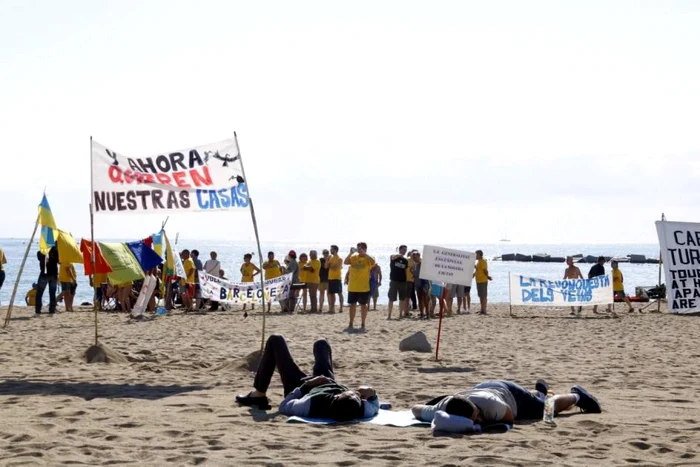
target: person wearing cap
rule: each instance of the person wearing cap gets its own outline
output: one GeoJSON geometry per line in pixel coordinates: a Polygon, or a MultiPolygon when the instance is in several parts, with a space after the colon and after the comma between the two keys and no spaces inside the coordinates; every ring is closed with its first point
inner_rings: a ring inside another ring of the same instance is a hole
{"type": "MultiPolygon", "coordinates": [[[[538,380],[532,392],[511,381],[497,380],[480,383],[468,390],[449,396],[440,396],[427,403],[413,406],[412,414],[421,421],[432,422],[438,413],[442,412],[440,422],[453,428],[462,426],[463,430],[451,429],[448,431],[479,431],[473,429],[475,425],[485,426],[503,423],[512,425],[515,421],[543,419],[544,400],[549,390],[547,383],[543,380],[538,380]]],[[[554,396],[554,414],[578,407],[585,413],[601,413],[601,408],[596,398],[579,385],[574,385],[568,394],[559,394],[554,396]]]]}
{"type": "Polygon", "coordinates": [[[376,261],[371,256],[367,255],[367,244],[363,242],[359,242],[356,249],[352,248],[344,261],[345,264],[350,266],[349,275],[347,300],[349,307],[349,323],[348,330],[354,330],[354,320],[356,313],[356,306],[359,302],[361,309],[361,330],[365,331],[366,319],[368,312],[370,296],[370,272],[376,261]]]}
{"type": "MultiPolygon", "coordinates": [[[[593,265],[589,271],[588,278],[591,279],[595,277],[603,276],[606,274],[604,265],[607,259],[603,256],[599,256],[597,263],[593,265]]],[[[593,313],[596,314],[598,313],[598,306],[594,304],[593,309],[593,313]]],[[[611,312],[610,304],[608,304],[606,310],[607,314],[611,312]]]]}
{"type": "Polygon", "coordinates": [[[352,390],[336,381],[332,360],[332,348],[326,339],[317,340],[313,347],[314,363],[312,375],[308,375],[299,368],[293,358],[283,335],[273,334],[268,338],[254,379],[253,390],[248,393],[236,396],[237,403],[244,406],[255,406],[263,410],[271,409],[267,393],[275,368],[279,372],[284,390],[284,400],[280,403],[279,412],[285,415],[330,419],[337,421],[347,421],[374,417],[379,411],[379,401],[376,391],[370,386],[360,386],[357,390],[352,390]]]}

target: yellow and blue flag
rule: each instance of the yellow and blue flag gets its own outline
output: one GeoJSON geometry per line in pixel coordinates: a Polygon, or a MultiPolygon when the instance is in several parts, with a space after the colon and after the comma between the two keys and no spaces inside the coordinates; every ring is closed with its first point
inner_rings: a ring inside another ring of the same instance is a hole
{"type": "Polygon", "coordinates": [[[38,214],[39,224],[42,226],[39,246],[42,253],[47,254],[50,248],[56,244],[57,232],[56,233],[57,227],[45,194],[44,194],[41,202],[38,208],[38,214]]]}

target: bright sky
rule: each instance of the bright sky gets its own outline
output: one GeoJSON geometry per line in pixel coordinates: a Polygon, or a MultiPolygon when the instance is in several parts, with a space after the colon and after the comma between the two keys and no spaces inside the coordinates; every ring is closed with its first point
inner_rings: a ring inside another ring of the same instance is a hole
{"type": "MultiPolygon", "coordinates": [[[[44,185],[59,228],[89,237],[89,137],[134,158],[222,140],[237,131],[263,241],[446,243],[496,242],[506,234],[515,243],[580,243],[656,242],[654,222],[664,211],[670,220],[700,221],[698,180],[700,175],[700,2],[686,1],[453,1],[254,2],[250,1],[47,1],[3,0],[0,4],[0,237],[29,237],[44,185]]],[[[173,215],[167,227],[184,238],[251,240],[253,234],[249,213],[173,215]]],[[[141,238],[159,229],[162,216],[106,216],[96,217],[96,238],[141,238]]]]}

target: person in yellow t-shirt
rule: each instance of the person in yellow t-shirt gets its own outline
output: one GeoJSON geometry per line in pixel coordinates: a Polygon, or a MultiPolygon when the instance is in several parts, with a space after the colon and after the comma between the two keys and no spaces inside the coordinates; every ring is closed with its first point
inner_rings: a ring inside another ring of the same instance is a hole
{"type": "Polygon", "coordinates": [[[26,295],[25,298],[26,305],[29,306],[34,307],[36,303],[36,299],[38,288],[38,284],[34,283],[32,285],[32,289],[29,290],[26,295]]]}
{"type": "Polygon", "coordinates": [[[408,304],[410,299],[411,304],[411,308],[414,312],[418,309],[417,305],[416,292],[415,288],[413,270],[415,267],[415,263],[413,259],[413,255],[416,250],[412,250],[407,257],[406,282],[406,303],[405,308],[407,315],[409,310],[408,304]]]}
{"type": "Polygon", "coordinates": [[[481,309],[479,313],[484,315],[487,314],[487,299],[488,281],[492,280],[488,273],[487,262],[483,257],[483,250],[476,250],[476,257],[477,261],[474,276],[476,282],[478,295],[480,300],[481,309]]]}
{"type": "Polygon", "coordinates": [[[613,292],[614,298],[622,297],[628,306],[628,312],[632,313],[635,311],[631,302],[625,293],[624,288],[624,280],[622,272],[619,268],[617,260],[611,261],[612,272],[613,288],[613,292]]]}
{"type": "MultiPolygon", "coordinates": [[[[254,279],[256,275],[260,274],[260,269],[256,265],[251,262],[252,258],[252,254],[248,253],[244,255],[244,262],[241,267],[240,270],[242,277],[241,282],[246,283],[254,282],[254,279]]],[[[246,302],[243,306],[243,311],[247,310],[246,309],[246,302]]],[[[254,302],[251,305],[251,310],[254,310],[254,302]]]]}
{"type": "Polygon", "coordinates": [[[71,312],[73,311],[73,303],[75,294],[77,287],[77,276],[73,264],[69,263],[65,264],[61,262],[59,272],[59,281],[63,290],[56,299],[60,302],[61,297],[65,302],[66,311],[71,312]]]}
{"type": "Polygon", "coordinates": [[[367,245],[364,241],[357,244],[357,250],[353,247],[343,263],[350,266],[348,282],[348,297],[347,301],[349,306],[349,323],[348,330],[354,330],[354,320],[356,312],[356,305],[359,303],[361,307],[361,331],[365,331],[366,320],[370,296],[370,278],[371,270],[375,263],[374,259],[367,255],[367,245]]]}
{"type": "MultiPolygon", "coordinates": [[[[282,276],[282,267],[280,263],[275,258],[274,252],[270,251],[268,254],[268,260],[263,263],[262,267],[264,271],[264,276],[265,280],[272,279],[282,276]]],[[[267,311],[270,312],[271,308],[271,301],[268,301],[267,306],[267,311]]]]}
{"type": "Polygon", "coordinates": [[[335,313],[336,294],[338,296],[339,310],[341,313],[343,310],[343,299],[342,276],[343,259],[338,254],[339,249],[337,245],[331,245],[330,250],[331,255],[326,259],[325,266],[328,271],[328,292],[329,313],[335,313]]]}
{"type": "Polygon", "coordinates": [[[318,290],[320,282],[320,274],[321,264],[316,250],[311,250],[309,254],[311,259],[302,267],[300,262],[301,270],[306,272],[305,280],[310,298],[310,302],[311,306],[310,311],[312,314],[318,312],[318,290]]]}
{"type": "Polygon", "coordinates": [[[298,262],[299,276],[299,281],[307,285],[302,292],[302,311],[306,311],[308,296],[308,282],[309,270],[312,268],[308,264],[308,255],[305,253],[300,253],[298,262]]]}
{"type": "Polygon", "coordinates": [[[192,301],[195,295],[195,281],[196,267],[188,249],[184,249],[181,253],[181,257],[186,277],[181,279],[181,285],[183,286],[182,299],[183,304],[186,313],[192,311],[192,301]]]}

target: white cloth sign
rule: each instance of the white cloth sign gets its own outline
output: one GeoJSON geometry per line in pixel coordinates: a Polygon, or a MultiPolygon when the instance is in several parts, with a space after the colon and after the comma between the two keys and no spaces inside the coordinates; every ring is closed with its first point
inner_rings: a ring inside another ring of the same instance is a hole
{"type": "Polygon", "coordinates": [[[133,317],[140,316],[143,314],[154,291],[157,284],[157,277],[150,275],[146,275],[143,282],[140,292],[138,296],[135,304],[131,313],[133,317]]]}
{"type": "MultiPolygon", "coordinates": [[[[233,304],[262,304],[262,292],[260,286],[260,281],[242,283],[223,280],[200,271],[199,274],[202,298],[212,300],[220,303],[233,304]]],[[[272,301],[286,299],[289,295],[292,284],[292,273],[272,279],[264,280],[265,303],[271,303],[272,301]]]]}
{"type": "Polygon", "coordinates": [[[145,213],[184,212],[241,209],[248,207],[249,201],[246,183],[242,177],[235,138],[220,142],[152,156],[136,158],[126,157],[97,142],[92,141],[92,200],[95,213],[145,213]]]}
{"type": "Polygon", "coordinates": [[[700,312],[700,223],[673,222],[667,221],[657,221],[656,226],[661,250],[661,254],[665,273],[669,311],[675,313],[695,313],[700,312]]]}
{"type": "Polygon", "coordinates": [[[553,281],[514,274],[510,273],[510,304],[515,305],[522,305],[542,307],[578,306],[589,305],[604,305],[613,303],[614,299],[612,282],[608,275],[596,277],[591,279],[570,279],[553,281]]]}
{"type": "Polygon", "coordinates": [[[423,251],[423,258],[421,264],[420,275],[420,279],[435,281],[467,286],[471,286],[474,270],[476,258],[475,253],[429,245],[425,245],[423,251]]]}

